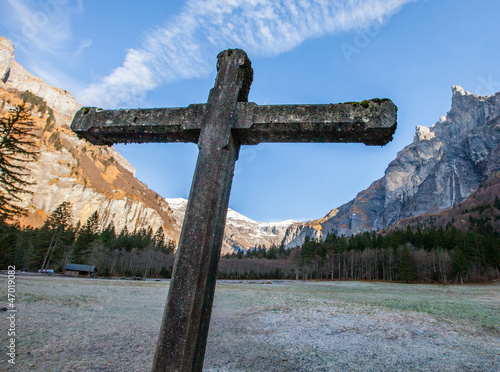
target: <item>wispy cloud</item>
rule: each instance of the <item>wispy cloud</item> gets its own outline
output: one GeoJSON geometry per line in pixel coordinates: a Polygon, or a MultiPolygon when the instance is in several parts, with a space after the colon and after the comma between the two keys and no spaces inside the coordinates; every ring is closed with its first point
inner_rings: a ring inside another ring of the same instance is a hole
{"type": "Polygon", "coordinates": [[[367,27],[373,22],[383,20],[397,11],[403,5],[415,0],[238,0],[189,0],[179,14],[164,25],[149,32],[140,49],[130,49],[122,65],[96,83],[91,85],[77,95],[83,104],[113,107],[141,100],[147,92],[156,88],[162,84],[181,79],[197,77],[208,74],[213,67],[213,54],[223,49],[239,47],[256,56],[266,56],[275,55],[291,50],[309,38],[367,27]]]}
{"type": "Polygon", "coordinates": [[[50,84],[72,90],[82,89],[82,84],[58,68],[54,67],[54,60],[69,65],[75,64],[84,50],[92,44],[92,40],[75,40],[72,30],[72,20],[75,15],[81,14],[84,10],[82,0],[2,0],[0,4],[0,21],[9,31],[5,36],[13,42],[17,52],[22,51],[25,58],[24,65],[30,71],[41,77],[50,84]]]}
{"type": "Polygon", "coordinates": [[[43,60],[39,60],[31,66],[29,72],[36,76],[40,78],[44,81],[50,83],[52,86],[68,90],[72,95],[75,90],[76,92],[85,88],[84,84],[80,81],[62,70],[57,66],[50,62],[43,60]]]}
{"type": "Polygon", "coordinates": [[[22,49],[23,51],[54,54],[61,53],[65,50],[67,42],[71,39],[71,15],[83,11],[81,0],[52,0],[48,1],[18,0],[5,0],[0,7],[3,15],[7,14],[9,17],[2,17],[2,21],[10,31],[10,35],[5,35],[13,42],[17,49],[22,49]]]}
{"type": "Polygon", "coordinates": [[[77,56],[81,55],[84,50],[92,45],[92,40],[90,39],[86,39],[88,40],[84,40],[81,42],[79,47],[75,54],[77,56]]]}

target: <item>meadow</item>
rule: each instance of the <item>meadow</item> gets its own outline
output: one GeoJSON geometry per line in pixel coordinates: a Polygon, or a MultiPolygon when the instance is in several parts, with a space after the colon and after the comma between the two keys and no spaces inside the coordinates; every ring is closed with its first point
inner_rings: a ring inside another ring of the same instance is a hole
{"type": "MultiPolygon", "coordinates": [[[[310,281],[218,281],[205,361],[206,371],[500,371],[500,283],[481,285],[423,285],[376,282],[310,281]]],[[[22,371],[71,370],[106,371],[150,371],[168,289],[168,281],[140,281],[31,276],[17,276],[16,281],[17,310],[16,329],[16,367],[7,367],[5,347],[0,355],[0,369],[22,371]]],[[[6,346],[8,324],[6,312],[0,312],[0,343],[6,346]]],[[[0,276],[0,307],[7,306],[7,277],[0,276]]]]}

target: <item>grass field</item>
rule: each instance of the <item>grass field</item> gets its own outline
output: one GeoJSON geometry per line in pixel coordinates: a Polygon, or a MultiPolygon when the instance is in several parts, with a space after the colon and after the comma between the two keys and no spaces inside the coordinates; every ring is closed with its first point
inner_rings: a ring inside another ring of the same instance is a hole
{"type": "MultiPolygon", "coordinates": [[[[500,371],[500,284],[449,286],[354,282],[275,282],[271,284],[222,281],[218,282],[204,369],[213,371],[500,371]]],[[[5,346],[0,355],[0,370],[33,371],[150,371],[168,289],[168,282],[99,280],[52,277],[16,277],[17,307],[17,355],[15,368],[7,368],[5,346]]],[[[0,312],[0,343],[7,346],[7,313],[0,312]]],[[[6,306],[7,277],[0,277],[0,307],[6,306]]]]}

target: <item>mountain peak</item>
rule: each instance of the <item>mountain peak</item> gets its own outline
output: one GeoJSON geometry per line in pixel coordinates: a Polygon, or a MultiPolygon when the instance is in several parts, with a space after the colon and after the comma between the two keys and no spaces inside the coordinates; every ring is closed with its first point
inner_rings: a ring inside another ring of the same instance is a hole
{"type": "Polygon", "coordinates": [[[467,91],[462,87],[458,85],[454,85],[452,88],[452,104],[450,112],[454,113],[454,112],[467,110],[467,105],[472,104],[477,105],[478,102],[486,99],[490,96],[480,96],[467,91]]]}
{"type": "Polygon", "coordinates": [[[178,238],[178,232],[170,215],[168,204],[157,194],[134,177],[135,170],[113,147],[98,147],[79,139],[70,129],[69,124],[76,111],[81,107],[73,96],[65,90],[50,85],[30,73],[15,61],[14,47],[8,39],[0,37],[0,115],[6,115],[15,105],[19,105],[25,100],[29,102],[28,109],[35,125],[39,154],[37,161],[29,164],[31,176],[36,182],[29,187],[32,194],[24,194],[20,204],[27,209],[27,216],[20,218],[19,223],[24,226],[40,227],[49,215],[63,202],[71,202],[73,223],[83,222],[97,210],[102,228],[112,225],[119,233],[125,226],[129,232],[150,227],[155,231],[161,226],[169,240],[178,238]]]}
{"type": "Polygon", "coordinates": [[[462,87],[459,85],[453,85],[452,88],[452,92],[453,96],[458,95],[463,96],[467,95],[471,95],[473,94],[467,91],[462,87]]]}
{"type": "Polygon", "coordinates": [[[14,47],[11,41],[5,38],[0,36],[0,87],[12,88],[20,92],[29,91],[41,98],[46,102],[48,106],[52,108],[67,121],[73,118],[75,112],[82,107],[71,94],[63,89],[54,87],[48,84],[41,79],[31,74],[22,66],[15,61],[15,56],[14,47]]]}

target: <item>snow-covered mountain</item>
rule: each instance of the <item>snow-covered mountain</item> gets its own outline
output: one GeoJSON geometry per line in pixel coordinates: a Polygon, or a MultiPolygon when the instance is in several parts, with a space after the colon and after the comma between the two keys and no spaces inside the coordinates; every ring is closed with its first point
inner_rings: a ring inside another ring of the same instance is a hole
{"type": "MultiPolygon", "coordinates": [[[[264,245],[269,248],[272,244],[279,245],[282,241],[289,226],[297,222],[293,220],[288,220],[280,222],[263,222],[255,221],[231,209],[228,210],[222,254],[236,250],[252,248],[258,245],[264,245]]],[[[166,200],[172,211],[171,215],[180,231],[184,216],[187,204],[187,200],[182,198],[167,198],[166,200]]]]}

